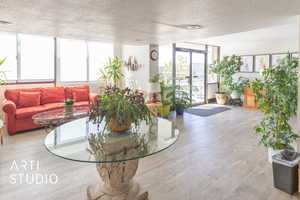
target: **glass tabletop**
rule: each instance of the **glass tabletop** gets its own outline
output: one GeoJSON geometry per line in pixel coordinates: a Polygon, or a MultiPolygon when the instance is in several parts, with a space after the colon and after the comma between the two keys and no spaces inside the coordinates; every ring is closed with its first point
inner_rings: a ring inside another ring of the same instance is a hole
{"type": "Polygon", "coordinates": [[[137,159],[152,155],[162,151],[174,144],[178,138],[180,132],[175,127],[173,122],[160,118],[155,118],[151,124],[147,125],[146,123],[142,122],[139,128],[132,128],[124,132],[114,132],[104,129],[104,124],[97,125],[89,121],[87,117],[66,123],[56,128],[46,136],[45,143],[46,149],[55,155],[69,160],[94,163],[119,162],[137,159]]]}
{"type": "Polygon", "coordinates": [[[88,115],[89,111],[89,106],[74,106],[73,112],[71,113],[66,113],[64,108],[61,108],[43,112],[36,114],[32,117],[33,121],[40,124],[49,123],[49,121],[53,121],[58,120],[56,121],[67,120],[76,119],[78,118],[85,117],[88,115]]]}

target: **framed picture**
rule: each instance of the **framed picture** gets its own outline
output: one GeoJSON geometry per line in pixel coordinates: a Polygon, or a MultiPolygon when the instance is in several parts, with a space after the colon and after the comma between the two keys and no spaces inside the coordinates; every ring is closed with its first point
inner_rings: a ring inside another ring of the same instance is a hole
{"type": "Polygon", "coordinates": [[[293,53],[291,54],[293,58],[299,59],[299,54],[297,53],[293,53]]]}
{"type": "Polygon", "coordinates": [[[288,57],[288,54],[274,54],[270,55],[272,56],[272,66],[280,66],[278,65],[282,64],[283,60],[287,55],[288,57]]]}
{"type": "Polygon", "coordinates": [[[241,57],[243,64],[241,67],[240,72],[253,72],[253,65],[254,67],[253,63],[254,59],[253,58],[255,57],[251,56],[241,56],[241,57]]]}
{"type": "Polygon", "coordinates": [[[263,69],[271,67],[270,66],[270,55],[259,55],[255,56],[255,72],[261,72],[263,69]]]}

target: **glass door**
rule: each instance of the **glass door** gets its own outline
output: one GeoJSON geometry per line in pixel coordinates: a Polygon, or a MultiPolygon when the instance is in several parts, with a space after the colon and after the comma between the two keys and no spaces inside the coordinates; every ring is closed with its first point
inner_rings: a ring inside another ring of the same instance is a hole
{"type": "Polygon", "coordinates": [[[193,52],[191,53],[192,57],[192,60],[191,58],[192,64],[191,62],[192,70],[191,69],[192,73],[191,79],[192,79],[191,83],[192,93],[192,104],[197,104],[204,103],[205,101],[205,58],[205,54],[201,53],[193,52]]]}
{"type": "Polygon", "coordinates": [[[180,86],[180,90],[182,90],[188,93],[189,96],[191,96],[190,77],[190,52],[177,51],[176,54],[176,76],[175,80],[176,80],[175,84],[178,86],[180,86]]]}
{"type": "Polygon", "coordinates": [[[206,79],[205,75],[206,55],[205,51],[198,51],[187,49],[177,48],[175,52],[176,52],[175,63],[176,71],[175,84],[181,87],[179,88],[187,93],[191,99],[191,103],[195,105],[196,104],[202,104],[206,102],[206,92],[205,85],[206,79]]]}

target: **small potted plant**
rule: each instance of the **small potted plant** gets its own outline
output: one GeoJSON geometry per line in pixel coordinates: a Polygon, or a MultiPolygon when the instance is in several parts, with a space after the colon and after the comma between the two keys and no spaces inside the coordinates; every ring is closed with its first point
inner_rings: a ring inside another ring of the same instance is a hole
{"type": "Polygon", "coordinates": [[[183,115],[184,111],[184,109],[188,108],[190,105],[190,101],[191,103],[189,96],[187,95],[189,94],[184,91],[176,91],[175,102],[174,100],[176,113],[178,115],[183,115]]]}
{"type": "Polygon", "coordinates": [[[151,120],[153,115],[152,113],[145,104],[143,94],[135,90],[132,90],[128,88],[122,89],[115,87],[110,87],[108,86],[105,91],[104,94],[99,97],[97,104],[93,105],[90,114],[89,119],[95,123],[101,124],[103,121],[105,125],[104,128],[107,128],[112,131],[117,132],[122,132],[128,130],[132,125],[136,126],[136,127],[140,125],[141,121],[146,121],[148,124],[151,120]]]}
{"type": "Polygon", "coordinates": [[[72,99],[67,99],[66,101],[65,99],[64,105],[64,109],[66,114],[72,114],[73,113],[74,105],[73,107],[74,103],[74,100],[72,99]]]}
{"type": "Polygon", "coordinates": [[[240,77],[239,78],[237,82],[233,82],[229,87],[229,92],[231,93],[230,96],[233,99],[240,99],[242,95],[244,92],[244,88],[249,87],[250,87],[250,80],[248,78],[240,77]]]}
{"type": "Polygon", "coordinates": [[[218,86],[218,90],[216,94],[216,99],[218,104],[223,104],[223,105],[227,103],[228,98],[225,90],[229,88],[232,84],[233,82],[233,78],[232,76],[236,73],[240,71],[240,68],[242,64],[241,58],[242,57],[233,55],[231,56],[225,56],[221,61],[217,61],[212,64],[211,66],[211,70],[212,72],[217,74],[220,80],[218,86]]]}

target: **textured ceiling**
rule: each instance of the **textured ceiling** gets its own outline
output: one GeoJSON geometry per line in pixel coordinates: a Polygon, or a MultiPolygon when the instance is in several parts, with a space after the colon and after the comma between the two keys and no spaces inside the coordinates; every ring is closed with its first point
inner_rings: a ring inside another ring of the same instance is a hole
{"type": "Polygon", "coordinates": [[[0,25],[0,31],[7,31],[74,38],[96,40],[121,42],[129,44],[146,43],[168,43],[178,41],[192,40],[250,30],[279,24],[283,24],[300,14],[300,0],[0,0],[0,20],[11,21],[12,25],[0,25]],[[186,30],[170,26],[168,25],[179,25],[181,24],[199,24],[204,27],[199,30],[186,30]]]}

